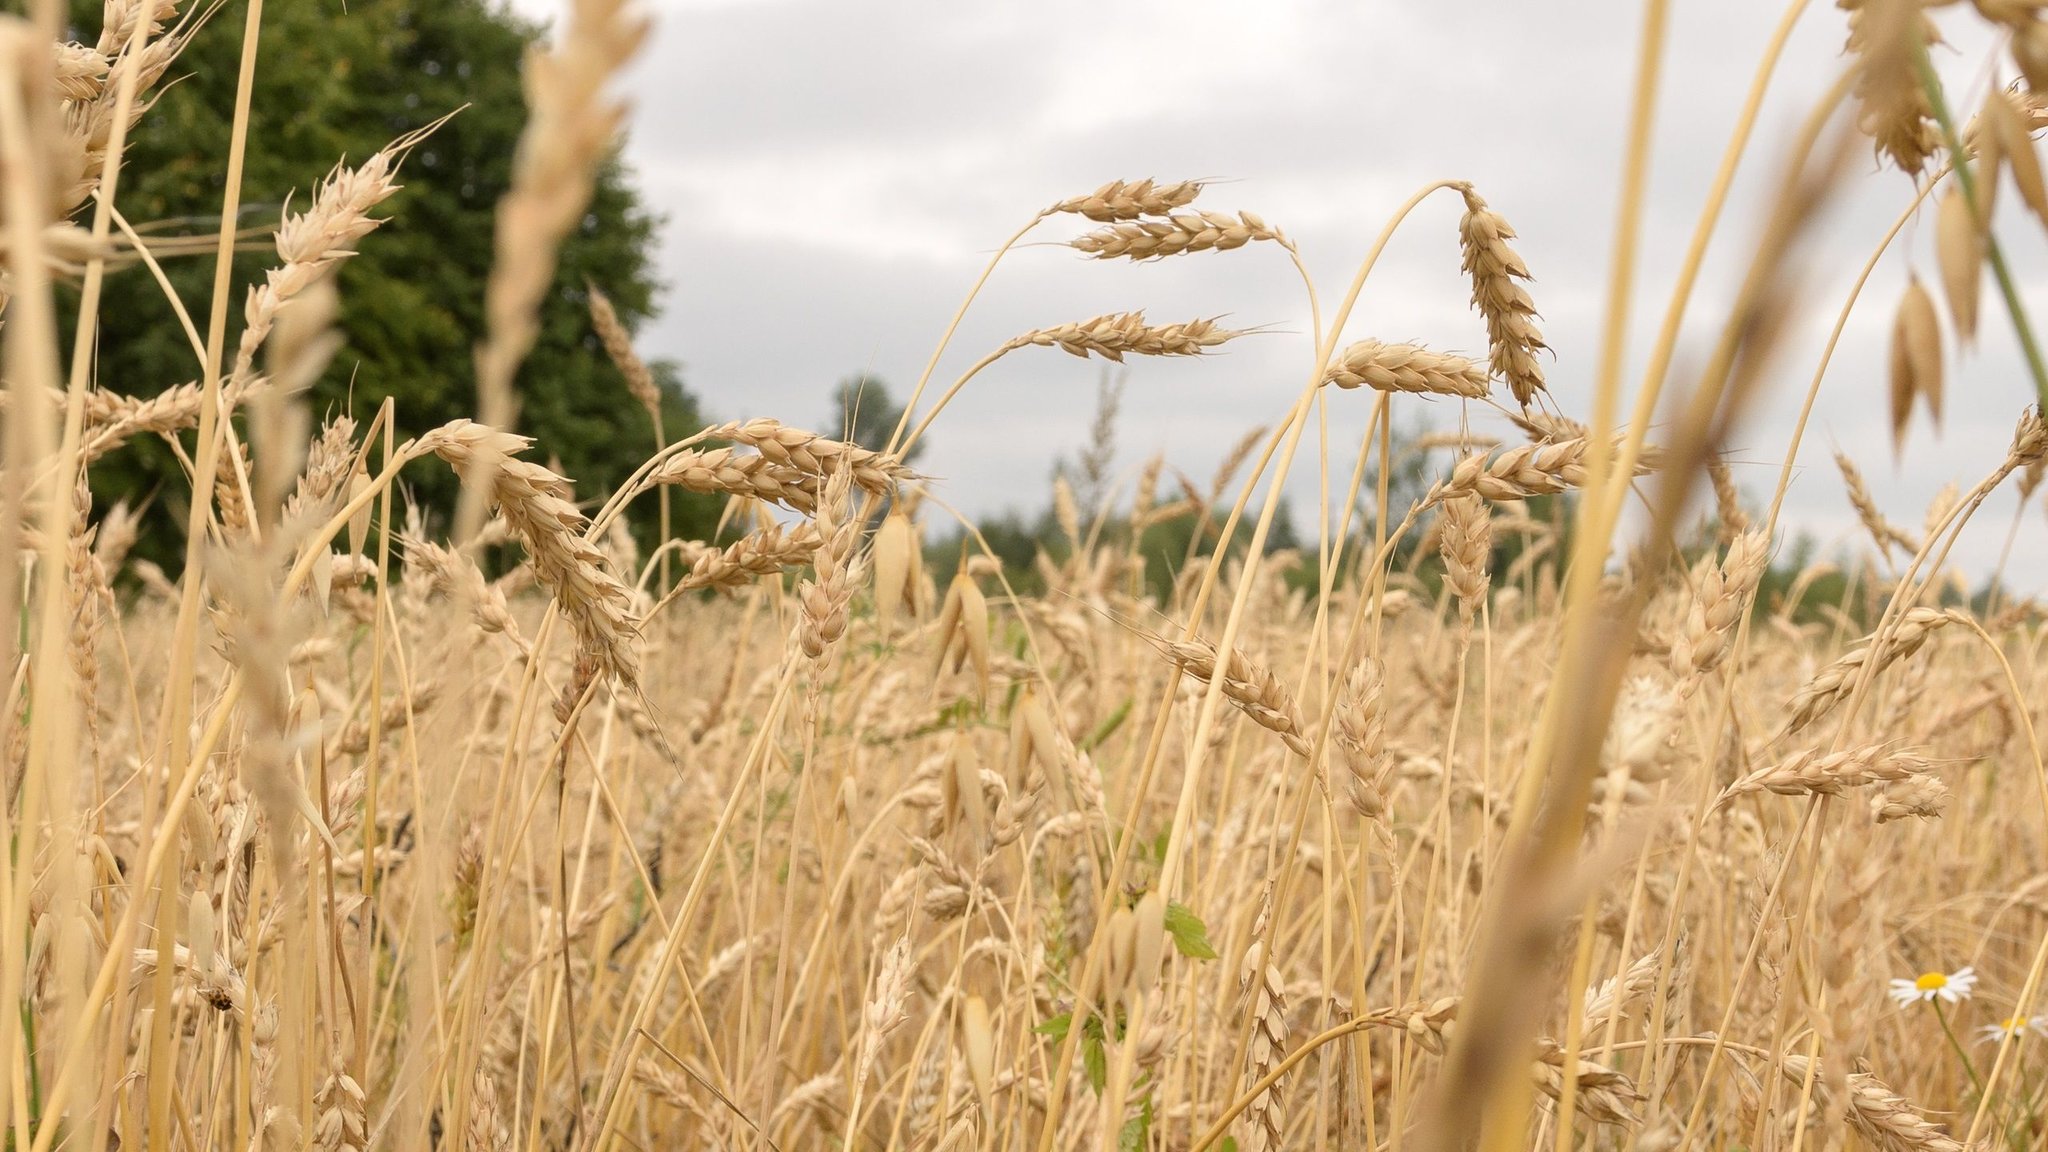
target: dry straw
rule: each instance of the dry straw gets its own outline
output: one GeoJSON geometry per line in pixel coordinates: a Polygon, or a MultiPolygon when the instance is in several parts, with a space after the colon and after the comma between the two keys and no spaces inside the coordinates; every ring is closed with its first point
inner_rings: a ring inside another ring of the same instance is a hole
{"type": "MultiPolygon", "coordinates": [[[[1771,533],[1750,521],[1714,436],[1680,418],[1640,467],[1708,465],[1719,519],[1712,532],[1664,518],[1621,576],[1565,556],[1581,501],[1517,502],[1587,484],[1592,432],[1541,396],[1544,347],[1511,228],[1466,186],[1460,248],[1487,331],[1487,363],[1371,340],[1345,349],[1323,383],[1457,396],[1483,421],[1499,378],[1518,434],[1461,429],[1435,488],[1363,495],[1401,465],[1368,452],[1331,501],[1331,555],[1242,554],[1216,537],[1249,462],[1311,425],[1312,388],[1289,430],[1251,429],[1205,486],[1152,457],[1120,503],[1110,403],[1079,466],[1051,497],[1064,555],[1022,590],[986,555],[961,562],[930,616],[913,474],[897,456],[765,419],[722,424],[650,458],[593,518],[510,430],[461,420],[385,456],[351,419],[298,428],[287,404],[333,350],[335,263],[365,244],[397,152],[333,172],[280,228],[278,269],[255,285],[224,391],[78,392],[85,456],[155,432],[189,456],[189,429],[247,402],[253,456],[231,437],[155,508],[217,497],[230,559],[184,573],[219,640],[162,665],[179,588],[130,549],[140,514],[71,486],[34,563],[0,564],[15,603],[45,594],[0,716],[0,797],[26,848],[0,857],[1,983],[27,1015],[0,1040],[13,1144],[219,1148],[583,1145],[1049,1149],[1111,1146],[1149,1115],[1149,1146],[1343,1147],[1414,1138],[1427,1084],[1443,1084],[1506,1143],[1607,1144],[1645,1114],[1644,1150],[1839,1142],[1843,1129],[1887,1152],[1962,1146],[1928,1118],[1977,1104],[1993,1123],[2027,1099],[2012,1059],[1973,1086],[1929,1018],[1879,1014],[1869,993],[1890,924],[1914,964],[1979,963],[1997,996],[2027,1002],[2032,942],[1995,924],[2011,901],[1953,900],[1953,888],[2023,894],[2043,832],[2009,787],[1947,788],[1937,764],[2031,764],[2039,606],[2001,588],[1978,663],[1926,656],[1933,633],[1968,616],[1918,604],[1933,585],[1808,566],[1762,628],[1742,626],[1769,574],[1771,533]],[[1587,693],[1556,665],[1618,603],[1650,622],[1612,641],[1613,716],[1568,749],[1604,809],[1591,838],[1558,824],[1556,884],[1518,896],[1517,815],[1579,819],[1583,804],[1547,804],[1533,762],[1544,701],[1573,710],[1587,693]],[[453,548],[406,515],[392,572],[374,518],[407,461],[437,453],[503,513],[453,548]],[[630,527],[650,487],[727,497],[736,537],[661,542],[675,593],[644,614],[630,527]],[[1513,1091],[1481,1100],[1451,1044],[1474,962],[1497,959],[1530,1008],[1519,1036],[1475,1047],[1513,1091]],[[1530,937],[1488,941],[1484,908],[1582,916],[1582,963],[1530,937]],[[1951,813],[1955,875],[1895,867],[1935,829],[1872,828],[1951,813]],[[1855,1063],[1880,1035],[1909,1058],[1921,1113],[1855,1063]],[[1708,1043],[1783,1070],[1792,1090],[1691,1060],[1708,1043]],[[1205,680],[1242,716],[1175,739],[1205,680]],[[602,679],[618,688],[572,733],[544,719],[602,679]],[[1886,622],[1841,657],[1809,616],[1886,622]],[[1182,619],[1209,641],[1134,637],[1119,620],[1182,619]],[[32,705],[53,679],[78,685],[76,726],[32,705]],[[1798,820],[1809,798],[1840,794],[1867,820],[1798,820]],[[486,547],[517,538],[527,558],[495,581],[486,547]],[[1162,558],[1143,529],[1169,519],[1188,543],[1162,558]],[[1329,776],[1294,770],[1328,731],[1329,776]],[[1816,1039],[1829,1067],[1773,1057],[1816,1039]],[[151,594],[123,604],[108,583],[124,571],[151,594]],[[1568,1018],[1562,1043],[1536,1036],[1540,1012],[1568,1018]],[[1057,1045],[1035,1029],[1067,1010],[1076,1024],[1057,1045]],[[1891,665],[1875,709],[1846,707],[1891,665]],[[1199,962],[1205,932],[1240,962],[1199,962]],[[755,499],[807,517],[777,524],[755,499]],[[1492,573],[1496,538],[1518,558],[1492,573]]],[[[590,0],[530,78],[536,116],[501,223],[534,251],[501,251],[480,372],[504,384],[538,301],[561,282],[550,238],[616,123],[601,89],[639,31],[620,4],[590,0]]],[[[1256,217],[1193,212],[1200,182],[1116,181],[1046,209],[1094,221],[1082,252],[1141,259],[1285,238],[1256,217]]],[[[2029,414],[1993,477],[1928,509],[1927,547],[1886,520],[1845,458],[1844,479],[1872,537],[1928,566],[2008,473],[2037,497],[2048,432],[2029,414]]],[[[1127,312],[1022,337],[1085,357],[1206,354],[1235,335],[1212,320],[1156,326],[1127,312]]],[[[114,0],[99,47],[64,46],[50,62],[48,101],[104,102],[129,33],[173,18],[156,0],[114,0]]],[[[2004,178],[2043,216],[2031,97],[1989,97],[1973,136],[1985,185],[2004,178]]],[[[1966,332],[1974,237],[1991,201],[1940,203],[1941,294],[1966,332]]],[[[1939,399],[1940,333],[1931,296],[1901,342],[1906,407],[1939,399]]],[[[600,292],[589,321],[650,415],[662,396],[600,292]]],[[[2020,56],[2048,62],[2032,7],[1986,3],[2020,56]]],[[[68,123],[55,184],[69,182],[100,126],[68,123]]],[[[50,411],[54,390],[23,375],[13,401],[50,411]]]]}

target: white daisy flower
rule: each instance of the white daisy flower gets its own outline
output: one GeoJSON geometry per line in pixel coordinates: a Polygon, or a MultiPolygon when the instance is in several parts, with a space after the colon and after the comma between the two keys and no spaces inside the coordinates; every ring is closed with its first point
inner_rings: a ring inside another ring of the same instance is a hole
{"type": "Polygon", "coordinates": [[[2030,1018],[2007,1018],[1997,1023],[1980,1026],[1977,1030],[1980,1043],[2000,1043],[2010,1039],[2018,1039],[2030,1032],[2037,1036],[2048,1036],[2048,1016],[2038,1015],[2030,1018]]]}
{"type": "Polygon", "coordinates": [[[1895,978],[1890,981],[1889,995],[1902,1006],[1909,1006],[1916,1002],[1940,1000],[1951,1004],[1969,998],[1972,994],[1977,977],[1972,966],[1966,966],[1952,973],[1930,971],[1914,979],[1895,978]]]}

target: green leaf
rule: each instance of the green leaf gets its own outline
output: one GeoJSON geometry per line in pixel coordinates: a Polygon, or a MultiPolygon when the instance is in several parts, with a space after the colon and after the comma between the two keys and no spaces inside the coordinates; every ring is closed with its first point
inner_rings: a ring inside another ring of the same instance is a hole
{"type": "Polygon", "coordinates": [[[1208,939],[1204,922],[1187,907],[1176,902],[1169,902],[1165,914],[1165,928],[1173,938],[1176,949],[1183,955],[1194,959],[1211,960],[1218,958],[1218,954],[1208,939]]]}
{"type": "Polygon", "coordinates": [[[1059,1014],[1041,1023],[1034,1028],[1035,1032],[1051,1037],[1055,1043],[1063,1043],[1071,1027],[1071,1012],[1059,1014]]]}
{"type": "Polygon", "coordinates": [[[1105,1089],[1107,1071],[1106,1052],[1102,1040],[1096,1035],[1085,1035],[1082,1044],[1082,1052],[1086,1079],[1094,1090],[1099,1094],[1105,1089]]]}
{"type": "Polygon", "coordinates": [[[1148,1091],[1139,1101],[1135,1114],[1125,1121],[1119,1132],[1118,1152],[1145,1152],[1154,1119],[1154,1105],[1152,1096],[1148,1091]]]}
{"type": "Polygon", "coordinates": [[[1133,699],[1126,697],[1113,712],[1085,737],[1080,746],[1083,751],[1092,751],[1111,736],[1122,725],[1129,715],[1133,706],[1133,699]]]}
{"type": "Polygon", "coordinates": [[[1239,1152],[1239,1146],[1234,1136],[1226,1136],[1220,1143],[1218,1147],[1220,1152],[1239,1152]]]}

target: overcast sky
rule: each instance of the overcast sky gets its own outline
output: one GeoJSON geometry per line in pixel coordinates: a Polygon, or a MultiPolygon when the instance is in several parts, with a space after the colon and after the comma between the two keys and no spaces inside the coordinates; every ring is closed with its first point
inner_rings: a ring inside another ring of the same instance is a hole
{"type": "MultiPolygon", "coordinates": [[[[624,85],[636,107],[626,152],[647,202],[662,213],[662,313],[642,331],[643,353],[676,360],[711,417],[766,416],[821,427],[834,380],[872,370],[905,395],[990,251],[1041,206],[1118,178],[1213,178],[1201,207],[1253,210],[1297,239],[1329,308],[1391,211],[1428,180],[1468,178],[1515,227],[1554,360],[1546,368],[1563,412],[1588,416],[1640,17],[1638,3],[1158,2],[911,3],[904,0],[658,0],[654,37],[624,85]]],[[[1201,482],[1247,427],[1280,419],[1301,386],[1313,348],[1300,280],[1268,244],[1141,265],[1098,264],[1050,242],[1012,253],[968,316],[939,370],[944,381],[1017,331],[1141,307],[1155,323],[1223,315],[1231,327],[1269,326],[1204,360],[1132,362],[1119,432],[1119,466],[1127,473],[1156,451],[1201,482]]],[[[1909,267],[1933,278],[1932,227],[1919,227],[1879,267],[1828,374],[1788,500],[1787,529],[1862,548],[1829,453],[1838,445],[1858,460],[1891,518],[1917,529],[1928,501],[1951,478],[1969,488],[2002,453],[2030,390],[2012,333],[1987,282],[1979,349],[1951,365],[1945,430],[1917,416],[1904,458],[1894,461],[1887,421],[1885,366],[1891,319],[1909,267]]],[[[1759,0],[1680,0],[1671,26],[1629,356],[1631,394],[1701,202],[1781,6],[1759,0]]],[[[921,468],[941,478],[939,496],[971,513],[1043,505],[1052,461],[1085,443],[1100,370],[1055,350],[1026,349],[981,375],[938,421],[921,468]]],[[[1733,444],[1737,479],[1757,509],[1768,499],[1822,341],[1856,272],[1912,191],[1907,178],[1859,157],[1850,186],[1824,231],[1794,334],[1765,404],[1733,444]]],[[[1794,35],[1692,308],[1674,385],[1700,362],[1750,256],[1765,200],[1796,122],[1838,73],[1844,15],[1815,0],[1794,35]]],[[[1345,333],[1484,355],[1485,337],[1458,266],[1456,197],[1443,194],[1409,219],[1372,276],[1345,333]]],[[[1941,63],[1968,108],[1982,98],[1992,46],[1965,5],[1945,14],[1941,63]]],[[[2048,315],[2048,244],[2008,194],[1999,223],[2033,314],[2048,315]]],[[[1973,574],[1989,573],[2013,520],[2009,490],[1984,507],[1957,552],[1973,574]]],[[[1347,476],[1371,406],[1366,393],[1332,393],[1332,474],[1347,476]]],[[[2024,519],[2008,577],[2027,590],[2048,590],[2048,525],[2035,508],[2024,519]]],[[[1456,406],[1403,397],[1397,418],[1409,426],[1455,427],[1456,406]]],[[[1312,528],[1316,462],[1305,453],[1291,485],[1300,526],[1312,528]]],[[[1053,243],[1080,234],[1086,221],[1059,216],[1034,235],[1053,243]]],[[[516,0],[520,10],[550,20],[562,0],[516,0]]],[[[1497,416],[1475,409],[1475,431],[1504,431],[1497,416]]]]}

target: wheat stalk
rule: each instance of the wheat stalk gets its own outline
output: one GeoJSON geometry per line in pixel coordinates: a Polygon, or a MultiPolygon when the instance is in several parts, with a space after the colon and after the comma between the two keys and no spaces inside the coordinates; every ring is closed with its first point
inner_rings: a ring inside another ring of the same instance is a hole
{"type": "Polygon", "coordinates": [[[1161,220],[1144,220],[1112,224],[1071,241],[1070,246],[1095,259],[1153,260],[1184,253],[1231,250],[1255,241],[1285,242],[1284,236],[1254,213],[1228,214],[1202,211],[1173,214],[1161,220]]]}
{"type": "Polygon", "coordinates": [[[1008,341],[1007,350],[1030,346],[1057,347],[1084,360],[1091,353],[1119,363],[1126,354],[1153,356],[1197,356],[1244,333],[1217,327],[1214,319],[1155,326],[1147,324],[1141,311],[1100,316],[1084,321],[1026,332],[1008,341]]]}
{"type": "Polygon", "coordinates": [[[1472,302],[1486,320],[1492,373],[1507,382],[1513,395],[1525,410],[1546,386],[1537,353],[1548,348],[1534,322],[1536,315],[1532,301],[1523,283],[1531,278],[1527,267],[1509,242],[1517,236],[1513,229],[1469,184],[1458,186],[1467,208],[1460,222],[1462,265],[1472,282],[1472,302]]]}
{"type": "Polygon", "coordinates": [[[461,419],[425,435],[411,448],[412,455],[436,454],[466,479],[484,477],[491,500],[525,546],[537,578],[550,591],[577,634],[579,649],[596,661],[599,671],[630,689],[638,684],[639,665],[629,591],[608,569],[603,554],[582,537],[588,522],[570,499],[567,481],[544,467],[515,458],[531,444],[530,439],[461,419]]]}
{"type": "Polygon", "coordinates": [[[1783,762],[1757,770],[1727,786],[1714,801],[1717,810],[1739,796],[1765,791],[1783,795],[1835,795],[1845,790],[1875,783],[1899,781],[1924,773],[1930,763],[1917,753],[1882,745],[1864,745],[1826,754],[1814,747],[1802,750],[1783,762]]]}
{"type": "Polygon", "coordinates": [[[1147,216],[1167,216],[1191,203],[1198,197],[1204,186],[1201,181],[1188,180],[1162,185],[1149,178],[1135,182],[1112,181],[1085,195],[1061,200],[1050,207],[1046,212],[1078,214],[1096,222],[1109,223],[1132,221],[1147,216]]]}
{"type": "Polygon", "coordinates": [[[1368,386],[1380,391],[1457,396],[1479,400],[1489,395],[1486,373],[1464,357],[1431,351],[1418,345],[1386,344],[1370,338],[1348,346],[1325,371],[1323,382],[1347,389],[1368,386]]]}
{"type": "Polygon", "coordinates": [[[1867,665],[1872,665],[1867,674],[1873,676],[1917,652],[1934,632],[1951,623],[1968,619],[1960,612],[1923,606],[1910,609],[1901,617],[1895,630],[1886,635],[1873,665],[1872,656],[1875,637],[1867,637],[1860,646],[1836,660],[1807,681],[1792,698],[1787,731],[1796,733],[1827,714],[1851,691],[1867,665]]]}

